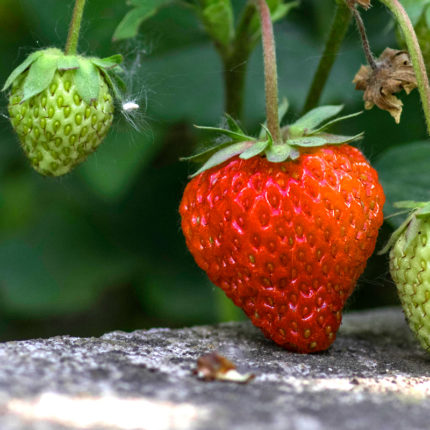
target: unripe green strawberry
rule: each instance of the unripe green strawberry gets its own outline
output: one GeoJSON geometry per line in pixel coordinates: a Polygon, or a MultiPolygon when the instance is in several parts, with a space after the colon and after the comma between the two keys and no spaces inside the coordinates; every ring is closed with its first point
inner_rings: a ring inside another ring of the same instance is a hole
{"type": "Polygon", "coordinates": [[[116,89],[106,70],[116,67],[122,61],[119,55],[104,60],[66,55],[56,49],[47,49],[33,53],[11,74],[3,89],[11,88],[8,109],[12,125],[18,136],[22,147],[35,169],[41,174],[56,176],[65,174],[82,161],[98,147],[107,133],[113,121],[114,103],[111,91],[116,89]]]}
{"type": "Polygon", "coordinates": [[[411,330],[413,331],[423,348],[430,351],[430,212],[430,205],[427,204],[414,212],[399,229],[394,233],[392,242],[393,246],[390,252],[390,273],[396,285],[400,300],[407,320],[411,330]]]}

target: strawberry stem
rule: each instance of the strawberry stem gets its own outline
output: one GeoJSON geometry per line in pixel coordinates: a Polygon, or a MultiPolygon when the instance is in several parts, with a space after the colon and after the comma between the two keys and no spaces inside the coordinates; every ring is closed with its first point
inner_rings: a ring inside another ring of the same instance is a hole
{"type": "Polygon", "coordinates": [[[428,132],[430,135],[430,87],[422,52],[412,23],[407,13],[398,0],[380,0],[393,14],[404,36],[409,53],[416,76],[419,91],[425,116],[428,132]]]}
{"type": "Polygon", "coordinates": [[[266,95],[266,110],[268,130],[269,130],[273,138],[275,144],[281,144],[281,136],[278,112],[278,82],[277,73],[276,52],[272,21],[271,17],[270,10],[265,0],[256,0],[257,8],[259,12],[261,24],[264,59],[265,89],[266,95]]]}
{"type": "Polygon", "coordinates": [[[378,67],[376,63],[376,60],[372,52],[364,23],[359,12],[356,8],[355,3],[349,6],[351,10],[359,32],[361,38],[363,50],[368,64],[372,70],[376,70],[378,67]]]}
{"type": "Polygon", "coordinates": [[[82,18],[86,0],[76,0],[75,3],[72,19],[70,24],[68,36],[65,49],[65,54],[70,55],[75,55],[77,52],[77,48],[78,44],[81,25],[82,18]]]}
{"type": "Polygon", "coordinates": [[[341,0],[337,5],[329,36],[326,42],[324,51],[321,57],[318,67],[316,71],[303,109],[304,114],[317,106],[339,50],[350,24],[351,18],[351,12],[348,6],[341,0]]]}

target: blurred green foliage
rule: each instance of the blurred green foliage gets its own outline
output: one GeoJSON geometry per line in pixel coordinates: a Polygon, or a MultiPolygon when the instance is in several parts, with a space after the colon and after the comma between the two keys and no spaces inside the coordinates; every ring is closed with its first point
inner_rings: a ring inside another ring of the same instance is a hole
{"type": "MultiPolygon", "coordinates": [[[[118,52],[125,54],[130,97],[141,105],[136,130],[119,114],[112,131],[96,153],[72,173],[61,179],[43,178],[30,169],[6,118],[7,97],[2,95],[0,134],[0,339],[45,336],[64,333],[75,335],[96,335],[110,330],[209,323],[242,317],[210,283],[196,265],[186,249],[180,228],[178,206],[191,166],[178,161],[179,157],[193,152],[202,137],[192,124],[218,125],[224,111],[222,63],[203,26],[189,9],[167,2],[155,16],[141,24],[137,38],[118,43],[112,43],[113,33],[130,8],[123,0],[88,0],[80,45],[81,52],[102,57],[118,52]]],[[[425,128],[417,91],[406,99],[401,126],[396,126],[387,113],[375,109],[338,127],[340,133],[351,134],[364,130],[367,138],[358,145],[378,168],[390,199],[410,197],[418,177],[423,198],[428,197],[429,175],[421,161],[415,172],[404,156],[412,147],[422,161],[429,152],[425,143],[407,144],[425,139],[425,128]]],[[[290,122],[298,117],[324,44],[335,2],[331,0],[304,1],[276,24],[276,30],[281,96],[287,96],[291,106],[287,118],[290,122]]],[[[35,49],[49,46],[62,47],[65,42],[73,1],[41,0],[0,0],[0,81],[4,82],[11,70],[35,49]]],[[[362,109],[361,94],[356,92],[351,82],[363,59],[357,34],[351,26],[324,94],[322,103],[345,104],[347,113],[362,109]]],[[[396,303],[395,289],[389,279],[386,257],[374,256],[349,304],[350,308],[362,308],[396,303]]],[[[261,50],[259,46],[249,60],[245,99],[245,128],[254,134],[265,117],[263,76],[261,50]]],[[[377,3],[365,16],[374,52],[378,54],[387,46],[396,47],[389,15],[377,3]]],[[[388,224],[382,230],[379,246],[386,240],[392,229],[388,224]]],[[[245,2],[234,0],[237,9],[245,2]]]]}

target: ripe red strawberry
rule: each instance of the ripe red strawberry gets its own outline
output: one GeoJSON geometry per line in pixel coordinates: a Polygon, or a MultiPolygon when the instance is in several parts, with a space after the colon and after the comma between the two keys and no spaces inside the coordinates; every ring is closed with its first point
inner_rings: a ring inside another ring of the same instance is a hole
{"type": "Polygon", "coordinates": [[[202,172],[187,184],[180,206],[183,232],[189,249],[198,265],[206,272],[213,283],[223,289],[236,305],[242,308],[254,324],[268,337],[287,349],[304,353],[326,350],[334,340],[341,321],[341,311],[374,249],[379,227],[383,221],[382,209],[385,198],[375,170],[368,163],[360,151],[347,144],[298,149],[301,154],[295,159],[275,163],[260,155],[244,160],[237,156],[202,172]]]}

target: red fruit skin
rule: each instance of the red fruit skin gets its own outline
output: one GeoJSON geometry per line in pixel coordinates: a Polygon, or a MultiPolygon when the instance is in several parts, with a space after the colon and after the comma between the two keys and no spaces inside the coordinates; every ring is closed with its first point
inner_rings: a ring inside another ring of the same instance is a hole
{"type": "Polygon", "coordinates": [[[348,145],[307,149],[297,160],[280,163],[272,163],[259,156],[244,161],[236,157],[197,176],[187,184],[180,206],[180,211],[186,243],[196,262],[207,274],[212,282],[223,290],[269,338],[289,350],[304,353],[326,350],[334,341],[341,322],[341,311],[374,249],[379,229],[383,221],[384,194],[376,173],[359,150],[348,145]]]}

